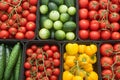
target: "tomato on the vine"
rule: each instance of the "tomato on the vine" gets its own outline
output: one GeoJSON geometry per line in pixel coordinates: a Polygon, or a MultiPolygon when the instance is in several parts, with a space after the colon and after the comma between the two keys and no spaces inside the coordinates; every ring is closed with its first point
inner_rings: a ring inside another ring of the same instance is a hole
{"type": "Polygon", "coordinates": [[[26,69],[30,69],[31,68],[31,64],[29,62],[25,62],[24,65],[25,70],[26,69]]]}
{"type": "Polygon", "coordinates": [[[25,38],[28,39],[33,39],[35,36],[35,32],[31,31],[27,31],[25,34],[25,38]]]}

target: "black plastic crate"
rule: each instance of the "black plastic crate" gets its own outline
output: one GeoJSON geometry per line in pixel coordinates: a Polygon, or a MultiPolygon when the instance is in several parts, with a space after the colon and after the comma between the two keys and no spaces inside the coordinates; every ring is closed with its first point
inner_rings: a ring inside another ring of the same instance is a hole
{"type": "Polygon", "coordinates": [[[33,40],[31,41],[30,41],[27,43],[26,44],[24,48],[25,48],[23,57],[22,58],[22,63],[21,76],[20,75],[21,79],[21,80],[25,80],[25,72],[24,74],[25,71],[24,64],[26,60],[27,57],[26,52],[27,48],[28,48],[32,45],[34,44],[40,47],[44,46],[46,44],[50,45],[54,45],[58,46],[59,51],[58,49],[59,53],[60,51],[60,64],[59,68],[60,70],[60,74],[58,78],[58,80],[61,80],[61,76],[62,72],[61,73],[62,67],[62,56],[61,51],[62,53],[61,48],[61,44],[57,43],[59,42],[51,41],[43,41],[33,40]]]}
{"type": "MultiPolygon", "coordinates": [[[[41,26],[41,24],[40,24],[40,17],[41,17],[40,10],[39,8],[41,4],[41,0],[38,1],[38,5],[37,5],[37,18],[36,19],[37,19],[37,22],[36,23],[37,23],[37,39],[41,41],[44,40],[44,39],[42,39],[39,37],[39,31],[41,29],[42,26],[41,26]]],[[[74,16],[72,16],[73,17],[73,20],[76,23],[76,30],[74,32],[75,33],[75,39],[74,40],[71,40],[71,41],[76,41],[78,39],[77,33],[78,34],[78,25],[77,24],[78,24],[78,0],[75,0],[75,3],[76,5],[75,5],[75,8],[76,8],[76,14],[74,16]]],[[[53,37],[50,35],[50,38],[49,39],[45,39],[45,40],[59,41],[60,43],[63,43],[67,41],[70,41],[65,39],[64,40],[57,40],[53,37]]],[[[51,34],[51,33],[50,33],[51,34]]]]}
{"type": "MultiPolygon", "coordinates": [[[[97,71],[98,76],[98,80],[102,80],[101,77],[101,75],[99,74],[101,74],[100,61],[99,46],[99,43],[95,42],[97,43],[93,42],[85,41],[87,42],[79,41],[71,41],[64,43],[62,46],[62,55],[63,55],[65,51],[65,47],[67,43],[77,43],[78,45],[81,44],[87,45],[94,44],[97,46],[97,52],[96,53],[97,61],[94,65],[93,63],[93,69],[96,73],[97,71]]],[[[62,74],[64,70],[64,69],[62,65],[62,74]]],[[[64,59],[62,59],[62,63],[64,63],[64,59]]],[[[61,74],[61,76],[62,76],[62,75],[61,74]]]]}

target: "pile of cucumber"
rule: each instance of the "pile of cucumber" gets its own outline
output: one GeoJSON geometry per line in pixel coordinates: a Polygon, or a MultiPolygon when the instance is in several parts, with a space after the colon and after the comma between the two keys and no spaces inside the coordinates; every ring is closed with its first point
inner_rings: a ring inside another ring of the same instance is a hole
{"type": "Polygon", "coordinates": [[[0,45],[0,80],[19,80],[20,70],[20,68],[21,64],[20,66],[21,62],[21,54],[22,52],[20,43],[19,42],[17,43],[12,47],[11,46],[13,45],[8,45],[3,43],[1,44],[0,45]]]}
{"type": "Polygon", "coordinates": [[[75,0],[41,0],[39,9],[40,11],[40,24],[39,37],[42,39],[49,39],[64,40],[74,40],[76,36],[75,33],[76,29],[76,25],[75,18],[76,13],[75,0]]]}

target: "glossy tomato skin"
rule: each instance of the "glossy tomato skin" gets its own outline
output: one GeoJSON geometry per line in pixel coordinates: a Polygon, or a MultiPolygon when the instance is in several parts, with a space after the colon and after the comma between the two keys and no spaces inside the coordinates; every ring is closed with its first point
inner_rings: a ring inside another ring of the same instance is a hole
{"type": "Polygon", "coordinates": [[[115,22],[111,23],[111,25],[110,30],[113,31],[118,31],[120,28],[120,26],[118,22],[115,22]]]}
{"type": "Polygon", "coordinates": [[[5,2],[6,3],[0,2],[0,10],[6,11],[9,7],[9,5],[5,2]]]}
{"type": "Polygon", "coordinates": [[[0,27],[1,30],[8,30],[9,27],[8,27],[7,23],[2,23],[0,27]]]}
{"type": "Polygon", "coordinates": [[[45,52],[48,54],[48,57],[52,57],[53,55],[53,51],[50,49],[45,52]]]}
{"type": "Polygon", "coordinates": [[[53,57],[55,59],[59,59],[60,57],[60,53],[58,52],[54,52],[53,57]]]}
{"type": "Polygon", "coordinates": [[[112,58],[108,57],[102,57],[101,60],[101,64],[102,68],[106,69],[110,69],[113,63],[113,62],[112,58]]]}
{"type": "Polygon", "coordinates": [[[58,76],[53,75],[51,77],[50,75],[50,80],[58,80],[57,77],[58,76]]]}
{"type": "Polygon", "coordinates": [[[79,10],[79,15],[80,19],[87,19],[88,17],[88,9],[84,8],[83,8],[79,10]]]}
{"type": "Polygon", "coordinates": [[[105,43],[101,45],[100,50],[100,54],[103,56],[108,56],[108,57],[112,55],[113,51],[113,46],[112,45],[108,43],[105,43]]]}
{"type": "Polygon", "coordinates": [[[91,40],[99,40],[100,38],[100,32],[98,31],[90,31],[90,32],[89,36],[91,40]]]}
{"type": "Polygon", "coordinates": [[[116,40],[120,39],[120,33],[118,32],[112,32],[111,37],[111,39],[116,40]]]}
{"type": "Polygon", "coordinates": [[[21,18],[20,23],[21,26],[25,26],[27,23],[27,19],[25,18],[21,18]]]}
{"type": "Polygon", "coordinates": [[[32,13],[36,13],[37,9],[37,7],[35,6],[31,6],[29,9],[30,12],[32,13]]]}
{"type": "Polygon", "coordinates": [[[99,17],[99,19],[106,18],[107,15],[108,17],[108,11],[105,9],[101,9],[98,11],[99,17]]]}
{"type": "Polygon", "coordinates": [[[37,5],[38,0],[31,0],[28,2],[32,5],[37,5]]]}
{"type": "Polygon", "coordinates": [[[4,23],[7,19],[8,21],[8,15],[4,14],[1,16],[1,19],[4,23]]]}
{"type": "Polygon", "coordinates": [[[8,39],[9,37],[9,32],[6,30],[1,30],[0,33],[0,35],[1,33],[0,38],[4,39],[8,39]]]}
{"type": "Polygon", "coordinates": [[[26,70],[25,72],[25,76],[28,77],[32,76],[31,75],[30,70],[26,70]]]}
{"type": "Polygon", "coordinates": [[[50,46],[47,44],[46,43],[43,47],[43,50],[46,51],[50,49],[50,46]]]}
{"type": "Polygon", "coordinates": [[[11,35],[15,35],[17,33],[17,29],[13,27],[10,27],[9,30],[8,30],[11,35]]]}
{"type": "Polygon", "coordinates": [[[95,31],[97,31],[99,28],[99,22],[96,20],[92,20],[90,23],[90,30],[95,31]]]}
{"type": "Polygon", "coordinates": [[[89,31],[87,30],[79,30],[79,35],[80,39],[81,39],[85,40],[89,38],[89,31]]]}
{"type": "Polygon", "coordinates": [[[29,62],[25,62],[24,65],[25,70],[26,69],[30,69],[31,68],[31,64],[29,62]]]}
{"type": "Polygon", "coordinates": [[[80,8],[87,8],[89,3],[89,1],[87,0],[79,0],[79,4],[80,8]],[[84,4],[83,5],[83,3],[84,3],[84,4]]]}
{"type": "Polygon", "coordinates": [[[33,39],[35,36],[35,32],[31,31],[27,31],[25,34],[25,38],[28,39],[33,39]],[[30,37],[30,35],[31,35],[31,36],[30,37]]]}
{"type": "Polygon", "coordinates": [[[36,19],[36,15],[32,13],[30,13],[27,17],[28,22],[29,21],[33,21],[33,23],[36,19]]]}
{"type": "Polygon", "coordinates": [[[51,48],[52,51],[54,52],[58,51],[58,47],[56,45],[52,45],[51,48]]]}
{"type": "Polygon", "coordinates": [[[27,17],[30,13],[28,10],[24,10],[22,13],[23,18],[24,17],[27,17]]]}
{"type": "Polygon", "coordinates": [[[27,2],[23,2],[22,7],[24,10],[28,10],[30,5],[29,2],[25,1],[27,2]]]}
{"type": "Polygon", "coordinates": [[[106,69],[102,71],[102,76],[104,80],[110,80],[104,76],[110,76],[108,77],[112,78],[112,74],[113,75],[111,70],[110,69],[106,69]]]}
{"type": "Polygon", "coordinates": [[[118,54],[119,55],[114,55],[113,57],[113,61],[116,62],[116,65],[120,66],[120,55],[118,54]]]}
{"type": "Polygon", "coordinates": [[[120,43],[117,43],[113,45],[113,47],[114,51],[115,51],[119,52],[120,50],[120,43]]]}
{"type": "Polygon", "coordinates": [[[98,18],[98,14],[97,11],[93,10],[92,10],[88,12],[88,15],[89,19],[94,20],[98,18]]]}
{"type": "Polygon", "coordinates": [[[26,33],[27,30],[25,29],[27,28],[22,26],[18,28],[18,32],[26,33]]]}
{"type": "Polygon", "coordinates": [[[27,21],[26,28],[26,29],[30,31],[34,31],[36,27],[36,24],[34,22],[30,21],[28,23],[27,21]]]}
{"type": "Polygon", "coordinates": [[[29,47],[26,51],[27,56],[31,56],[33,52],[34,51],[30,48],[29,47]]]}
{"type": "Polygon", "coordinates": [[[53,70],[53,74],[57,76],[59,76],[60,72],[60,69],[58,68],[54,68],[53,70]]]}
{"type": "Polygon", "coordinates": [[[58,59],[54,59],[53,62],[55,67],[61,66],[60,65],[60,60],[58,59]]]}
{"type": "Polygon", "coordinates": [[[83,30],[87,30],[89,27],[89,21],[84,19],[83,19],[79,21],[79,28],[83,30]]]}
{"type": "Polygon", "coordinates": [[[25,36],[24,35],[22,32],[17,32],[15,36],[15,38],[20,40],[24,39],[25,36]]]}
{"type": "Polygon", "coordinates": [[[89,10],[96,10],[96,12],[99,8],[99,4],[98,1],[90,1],[89,4],[89,8],[88,6],[89,10]]]}
{"type": "Polygon", "coordinates": [[[119,16],[120,17],[118,13],[114,12],[110,14],[109,15],[109,21],[112,22],[117,22],[119,20],[119,16]]]}
{"type": "Polygon", "coordinates": [[[105,40],[109,40],[111,37],[111,32],[108,30],[104,30],[100,32],[101,36],[102,39],[105,40]]]}
{"type": "Polygon", "coordinates": [[[115,4],[111,4],[109,7],[110,11],[113,12],[119,12],[120,11],[119,6],[120,5],[115,4]]]}
{"type": "Polygon", "coordinates": [[[108,0],[99,0],[100,8],[104,9],[108,8],[107,7],[108,0]]]}

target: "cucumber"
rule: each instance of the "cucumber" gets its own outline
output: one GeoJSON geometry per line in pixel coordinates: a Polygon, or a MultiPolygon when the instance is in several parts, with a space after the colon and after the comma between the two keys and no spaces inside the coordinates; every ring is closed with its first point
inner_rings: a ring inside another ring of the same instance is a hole
{"type": "Polygon", "coordinates": [[[5,68],[5,62],[6,64],[5,57],[6,57],[5,53],[6,51],[5,50],[5,46],[6,45],[2,44],[0,46],[0,80],[4,80],[3,79],[5,68]]]}
{"type": "MultiPolygon", "coordinates": [[[[77,0],[65,0],[65,3],[68,7],[75,6],[75,1],[77,0]]],[[[84,3],[83,2],[83,4],[84,4],[84,3]]]]}
{"type": "Polygon", "coordinates": [[[54,39],[55,34],[55,30],[51,29],[50,33],[51,31],[51,39],[54,39]]]}
{"type": "Polygon", "coordinates": [[[7,46],[9,45],[4,46],[6,47],[6,66],[7,66],[10,55],[11,51],[9,47],[7,46]]]}
{"type": "Polygon", "coordinates": [[[13,69],[14,69],[14,67],[17,61],[19,56],[19,52],[21,47],[20,48],[20,43],[18,42],[19,43],[15,44],[11,52],[11,54],[9,58],[8,64],[5,70],[4,76],[4,80],[9,80],[13,69]]]}
{"type": "Polygon", "coordinates": [[[14,74],[13,72],[10,78],[10,80],[16,80],[14,78],[14,74]]]}
{"type": "Polygon", "coordinates": [[[48,5],[49,1],[50,0],[41,0],[41,4],[44,5],[48,5]]]}
{"type": "Polygon", "coordinates": [[[49,0],[52,2],[56,3],[58,5],[62,5],[64,2],[64,0],[49,0]]]}
{"type": "Polygon", "coordinates": [[[41,26],[38,26],[42,28],[44,27],[43,24],[46,19],[48,19],[48,15],[41,15],[40,18],[40,22],[41,26]]]}
{"type": "Polygon", "coordinates": [[[21,56],[22,52],[21,54],[22,50],[20,50],[19,55],[19,56],[18,60],[14,69],[14,80],[19,80],[20,71],[21,63],[21,58],[22,54],[21,56]]]}
{"type": "Polygon", "coordinates": [[[49,2],[48,7],[50,11],[54,10],[58,10],[58,6],[53,2],[49,2]]]}

